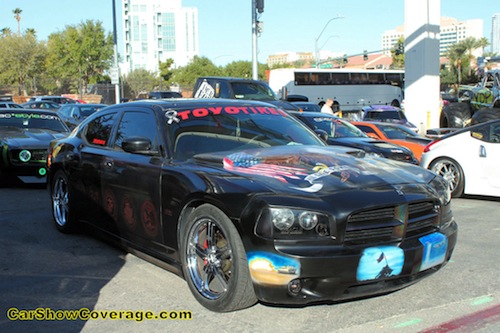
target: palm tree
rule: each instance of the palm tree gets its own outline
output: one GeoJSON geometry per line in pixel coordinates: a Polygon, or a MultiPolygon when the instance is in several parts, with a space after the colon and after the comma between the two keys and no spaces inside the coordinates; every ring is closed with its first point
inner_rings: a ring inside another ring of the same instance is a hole
{"type": "Polygon", "coordinates": [[[469,37],[459,43],[464,48],[466,53],[469,60],[469,77],[470,75],[471,77],[473,64],[475,63],[475,67],[477,67],[477,60],[473,54],[474,51],[479,48],[483,47],[483,44],[482,44],[480,39],[477,39],[473,37],[469,37]]]}
{"type": "Polygon", "coordinates": [[[18,24],[18,35],[20,35],[20,29],[21,31],[20,26],[21,16],[22,10],[19,8],[17,8],[13,10],[14,15],[15,14],[14,18],[15,18],[18,24]]]}
{"type": "Polygon", "coordinates": [[[10,35],[12,32],[10,28],[8,27],[4,27],[6,28],[1,29],[1,33],[3,36],[10,35]]]}
{"type": "Polygon", "coordinates": [[[25,32],[27,35],[31,35],[36,37],[36,30],[32,28],[28,28],[28,30],[27,28],[25,32]]]}
{"type": "Polygon", "coordinates": [[[483,37],[481,38],[480,38],[478,43],[482,49],[482,53],[483,57],[485,53],[485,47],[489,45],[490,45],[490,44],[487,38],[483,37]]]}

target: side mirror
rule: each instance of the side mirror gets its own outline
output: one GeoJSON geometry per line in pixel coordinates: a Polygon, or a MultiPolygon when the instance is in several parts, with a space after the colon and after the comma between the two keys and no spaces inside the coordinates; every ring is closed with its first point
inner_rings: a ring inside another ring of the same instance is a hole
{"type": "Polygon", "coordinates": [[[326,142],[327,142],[328,138],[329,137],[327,132],[323,130],[319,129],[315,129],[314,131],[320,139],[321,139],[326,142]]]}
{"type": "Polygon", "coordinates": [[[151,142],[148,138],[142,137],[128,137],[122,140],[122,149],[127,152],[132,153],[138,154],[153,155],[159,152],[151,150],[151,142]]]}

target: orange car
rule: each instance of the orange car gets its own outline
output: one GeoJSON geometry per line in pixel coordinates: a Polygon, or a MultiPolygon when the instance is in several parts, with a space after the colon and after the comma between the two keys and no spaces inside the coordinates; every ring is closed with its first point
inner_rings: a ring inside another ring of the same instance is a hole
{"type": "Polygon", "coordinates": [[[420,136],[406,126],[391,123],[375,122],[361,122],[352,122],[352,124],[359,128],[369,136],[378,139],[390,142],[409,148],[420,162],[423,150],[427,144],[429,144],[432,140],[420,136]]]}

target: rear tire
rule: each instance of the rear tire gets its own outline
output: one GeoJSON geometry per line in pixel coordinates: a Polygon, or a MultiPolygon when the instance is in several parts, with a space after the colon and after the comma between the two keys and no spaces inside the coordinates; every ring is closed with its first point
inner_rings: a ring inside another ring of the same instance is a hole
{"type": "Polygon", "coordinates": [[[257,301],[249,271],[248,263],[245,250],[238,231],[231,221],[221,210],[209,204],[203,204],[193,211],[181,230],[181,257],[184,276],[191,291],[198,302],[211,311],[220,312],[228,312],[246,308],[254,305],[257,301]]]}
{"type": "Polygon", "coordinates": [[[471,116],[471,111],[469,103],[450,103],[444,107],[441,113],[440,122],[440,128],[461,128],[466,126],[470,122],[471,116]]]}
{"type": "Polygon", "coordinates": [[[463,171],[460,165],[454,160],[450,158],[441,158],[431,163],[429,169],[441,176],[447,181],[452,197],[456,198],[462,196],[464,191],[465,179],[463,171]]]}

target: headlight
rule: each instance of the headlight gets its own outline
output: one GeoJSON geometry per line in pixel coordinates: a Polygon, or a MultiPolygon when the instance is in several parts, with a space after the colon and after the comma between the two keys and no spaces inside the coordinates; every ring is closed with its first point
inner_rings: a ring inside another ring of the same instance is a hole
{"type": "Polygon", "coordinates": [[[28,150],[21,150],[19,154],[19,160],[25,163],[29,161],[31,158],[31,152],[28,150]]]}
{"type": "Polygon", "coordinates": [[[293,225],[294,221],[294,216],[293,212],[289,209],[280,209],[272,208],[270,209],[271,213],[271,216],[273,225],[278,229],[283,231],[288,229],[293,225]]]}
{"type": "Polygon", "coordinates": [[[261,236],[268,238],[281,239],[295,239],[318,238],[335,237],[331,234],[330,229],[331,217],[326,214],[318,212],[293,208],[279,207],[270,207],[263,210],[256,227],[256,233],[261,236]]]}
{"type": "Polygon", "coordinates": [[[430,183],[434,190],[436,191],[439,198],[440,202],[443,206],[448,204],[451,200],[451,192],[450,187],[448,183],[444,178],[440,176],[435,176],[430,183]]]}

